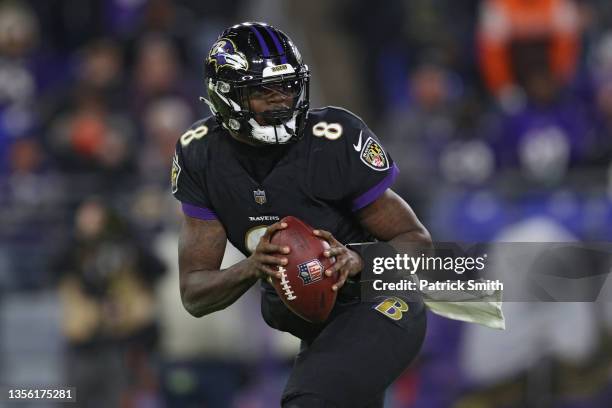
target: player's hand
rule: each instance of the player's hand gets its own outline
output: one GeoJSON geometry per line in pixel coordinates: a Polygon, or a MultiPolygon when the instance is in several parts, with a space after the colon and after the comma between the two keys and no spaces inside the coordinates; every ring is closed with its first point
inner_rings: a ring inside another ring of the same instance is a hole
{"type": "Polygon", "coordinates": [[[275,277],[280,279],[280,272],[278,272],[278,266],[283,266],[288,263],[288,259],[282,255],[288,254],[291,249],[287,246],[280,246],[271,243],[271,236],[277,231],[287,228],[287,223],[278,222],[269,226],[261,237],[255,250],[247,259],[250,269],[254,276],[261,278],[275,277]]]}
{"type": "Polygon", "coordinates": [[[330,268],[325,271],[326,276],[332,276],[334,272],[338,272],[339,276],[337,282],[331,287],[335,291],[339,290],[344,284],[348,277],[356,276],[363,268],[363,262],[360,255],[344,246],[343,244],[336,240],[330,232],[318,229],[313,231],[314,235],[322,238],[329,243],[330,247],[329,249],[324,251],[323,255],[328,258],[336,257],[336,261],[330,268]]]}

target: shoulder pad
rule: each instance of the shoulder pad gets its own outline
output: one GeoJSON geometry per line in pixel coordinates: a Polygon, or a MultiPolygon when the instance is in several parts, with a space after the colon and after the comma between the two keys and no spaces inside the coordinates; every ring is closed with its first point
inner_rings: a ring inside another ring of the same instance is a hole
{"type": "Polygon", "coordinates": [[[341,125],[346,126],[362,127],[364,122],[361,118],[348,110],[340,107],[332,106],[328,106],[321,108],[309,111],[308,122],[314,124],[319,121],[334,122],[340,123],[341,125]]]}
{"type": "Polygon", "coordinates": [[[199,120],[192,124],[189,129],[182,134],[179,139],[179,142],[182,148],[186,148],[193,143],[198,143],[206,139],[219,130],[220,128],[215,118],[211,116],[204,119],[199,120]]]}
{"type": "Polygon", "coordinates": [[[309,113],[305,131],[308,135],[312,135],[317,139],[335,141],[335,140],[352,141],[357,137],[361,130],[366,128],[365,123],[360,118],[349,111],[342,108],[334,107],[327,107],[311,110],[309,113]]]}

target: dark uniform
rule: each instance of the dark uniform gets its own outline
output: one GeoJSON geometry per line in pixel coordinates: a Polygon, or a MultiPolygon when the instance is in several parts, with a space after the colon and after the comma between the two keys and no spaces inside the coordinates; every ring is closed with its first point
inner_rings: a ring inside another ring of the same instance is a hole
{"type": "MultiPolygon", "coordinates": [[[[288,215],[296,216],[314,227],[329,231],[342,243],[366,242],[374,239],[360,225],[354,213],[378,198],[391,186],[399,171],[376,137],[360,118],[343,109],[328,107],[309,111],[303,137],[295,143],[258,148],[236,141],[212,117],[196,122],[179,140],[173,162],[172,177],[172,192],[181,201],[185,215],[205,220],[217,219],[223,224],[230,242],[247,257],[254,250],[266,227],[288,215]]],[[[286,308],[270,284],[262,280],[262,314],[268,325],[279,330],[290,332],[304,341],[283,397],[284,406],[291,406],[292,398],[302,395],[311,395],[341,407],[381,406],[385,390],[418,353],[425,333],[425,316],[422,303],[383,299],[378,303],[361,303],[359,297],[358,282],[349,280],[341,290],[331,316],[325,324],[315,324],[304,321],[286,308]]]]}

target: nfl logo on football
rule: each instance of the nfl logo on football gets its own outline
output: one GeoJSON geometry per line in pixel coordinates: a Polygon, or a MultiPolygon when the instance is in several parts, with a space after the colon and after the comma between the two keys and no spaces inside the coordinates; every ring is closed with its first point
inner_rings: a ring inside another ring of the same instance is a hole
{"type": "Polygon", "coordinates": [[[264,190],[258,190],[260,189],[253,191],[255,203],[262,205],[265,203],[266,203],[266,194],[264,190]]]}
{"type": "Polygon", "coordinates": [[[318,259],[314,259],[298,265],[298,273],[300,277],[303,281],[305,285],[316,282],[322,279],[323,266],[318,259]]]}

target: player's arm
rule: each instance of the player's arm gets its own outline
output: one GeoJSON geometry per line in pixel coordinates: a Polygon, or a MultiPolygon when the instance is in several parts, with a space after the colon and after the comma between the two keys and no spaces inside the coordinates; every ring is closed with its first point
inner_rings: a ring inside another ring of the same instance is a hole
{"type": "MultiPolygon", "coordinates": [[[[409,205],[399,196],[388,188],[381,196],[368,205],[357,211],[356,215],[362,226],[378,239],[382,241],[399,243],[406,242],[416,243],[426,247],[431,247],[432,243],[430,235],[409,205]]],[[[324,256],[337,258],[335,263],[325,272],[330,277],[336,270],[339,274],[339,279],[332,288],[336,290],[340,289],[348,277],[355,276],[363,270],[363,261],[359,255],[336,240],[330,232],[315,229],[314,234],[327,240],[332,248],[324,252],[324,256]]]]}
{"type": "Polygon", "coordinates": [[[432,245],[431,236],[425,227],[418,219],[411,207],[398,195],[390,189],[387,189],[380,197],[373,202],[357,212],[357,216],[362,226],[378,239],[381,241],[394,242],[411,242],[421,244],[428,247],[432,245]]]}
{"type": "Polygon", "coordinates": [[[194,316],[200,317],[225,308],[233,303],[256,282],[258,278],[269,275],[278,276],[273,266],[286,264],[287,260],[272,254],[289,253],[288,248],[281,248],[268,242],[274,231],[287,227],[278,223],[274,224],[267,229],[256,250],[250,257],[226,269],[220,270],[227,239],[224,227],[218,220],[202,220],[185,215],[182,225],[179,238],[179,266],[181,299],[186,310],[194,316]]]}

